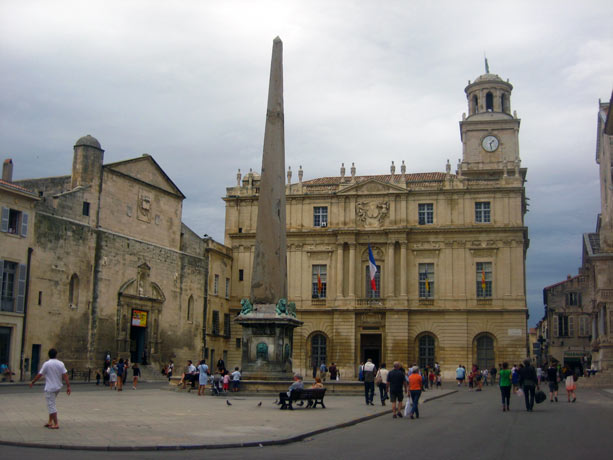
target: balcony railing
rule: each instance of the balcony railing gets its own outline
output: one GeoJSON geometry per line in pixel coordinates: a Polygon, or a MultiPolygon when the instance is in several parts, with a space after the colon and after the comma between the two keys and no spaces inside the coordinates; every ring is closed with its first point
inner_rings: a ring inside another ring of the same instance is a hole
{"type": "Polygon", "coordinates": [[[326,306],[326,299],[324,298],[315,298],[311,300],[311,305],[314,306],[326,306]]]}

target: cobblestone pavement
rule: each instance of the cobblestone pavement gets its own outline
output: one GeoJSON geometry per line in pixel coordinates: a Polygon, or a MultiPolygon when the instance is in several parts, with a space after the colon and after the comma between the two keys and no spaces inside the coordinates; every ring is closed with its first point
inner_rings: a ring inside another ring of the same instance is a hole
{"type": "MultiPolygon", "coordinates": [[[[0,391],[0,442],[30,445],[96,448],[143,448],[186,447],[198,445],[235,445],[285,440],[296,436],[330,428],[388,412],[391,406],[366,406],[363,396],[331,396],[325,398],[326,409],[310,409],[298,408],[293,411],[280,411],[273,396],[235,394],[227,397],[199,396],[195,393],[179,392],[143,386],[134,391],[128,384],[122,392],[112,391],[103,387],[94,390],[73,384],[73,393],[68,397],[65,392],[60,393],[57,402],[60,430],[50,430],[43,426],[48,420],[42,385],[31,389],[9,393],[0,391]]],[[[446,390],[434,390],[424,393],[424,401],[454,392],[454,388],[446,390]]]]}

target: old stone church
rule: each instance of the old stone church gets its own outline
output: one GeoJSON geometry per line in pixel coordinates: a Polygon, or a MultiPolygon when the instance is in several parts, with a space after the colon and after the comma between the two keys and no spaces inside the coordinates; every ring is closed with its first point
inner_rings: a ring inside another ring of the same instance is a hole
{"type": "MultiPolygon", "coordinates": [[[[154,370],[170,359],[177,361],[177,370],[181,369],[186,359],[196,360],[206,355],[214,359],[228,356],[230,319],[228,309],[231,256],[228,248],[208,238],[200,238],[181,221],[184,196],[151,156],[147,155],[115,163],[103,164],[103,149],[96,139],[88,135],[76,141],[71,175],[18,181],[14,185],[29,191],[37,200],[30,224],[32,252],[27,283],[28,299],[25,312],[27,325],[23,355],[24,374],[36,372],[50,347],[58,347],[68,369],[80,372],[100,367],[107,352],[114,357],[130,358],[132,362],[154,364],[154,370]]],[[[17,349],[19,341],[11,340],[10,345],[17,349]]],[[[19,367],[13,358],[12,367],[19,367]]]]}
{"type": "MultiPolygon", "coordinates": [[[[516,362],[527,355],[527,314],[524,264],[529,243],[524,217],[526,210],[525,181],[526,169],[521,167],[518,138],[520,121],[511,109],[512,84],[486,72],[465,88],[469,109],[460,122],[463,156],[453,174],[449,162],[445,172],[409,173],[402,161],[399,172],[392,163],[389,174],[359,176],[353,163],[348,173],[343,164],[339,176],[303,180],[303,170],[298,171],[298,183],[291,183],[292,171],[287,172],[288,298],[297,304],[298,317],[305,324],[294,332],[293,368],[308,375],[314,365],[335,362],[344,378],[355,378],[359,363],[371,358],[377,363],[399,361],[425,366],[438,362],[447,378],[453,377],[459,363],[489,368],[503,361],[516,362]],[[376,261],[373,287],[369,270],[369,245],[376,261]]],[[[258,206],[259,174],[251,172],[244,176],[238,175],[236,186],[227,189],[225,243],[233,252],[231,307],[236,312],[241,298],[249,296],[258,206]]]]}

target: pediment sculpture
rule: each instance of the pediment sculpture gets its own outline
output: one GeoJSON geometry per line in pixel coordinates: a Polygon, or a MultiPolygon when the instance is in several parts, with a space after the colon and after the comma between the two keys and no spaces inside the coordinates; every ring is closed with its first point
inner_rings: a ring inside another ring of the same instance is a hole
{"type": "Polygon", "coordinates": [[[382,224],[389,213],[389,201],[377,201],[364,200],[356,202],[356,218],[358,222],[360,222],[366,226],[378,226],[382,224]]]}

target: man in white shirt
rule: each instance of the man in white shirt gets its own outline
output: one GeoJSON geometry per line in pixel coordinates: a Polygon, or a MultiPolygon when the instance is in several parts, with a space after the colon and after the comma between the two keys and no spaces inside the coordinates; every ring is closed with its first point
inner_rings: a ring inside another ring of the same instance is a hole
{"type": "Polygon", "coordinates": [[[45,396],[47,403],[49,415],[49,422],[44,426],[53,429],[59,429],[59,426],[55,401],[63,385],[62,378],[67,385],[67,395],[71,395],[71,390],[66,368],[65,369],[64,363],[56,359],[57,351],[53,348],[48,351],[49,360],[44,363],[39,372],[35,377],[30,384],[30,389],[38,379],[45,376],[45,396]]]}
{"type": "Polygon", "coordinates": [[[235,371],[231,373],[232,381],[232,391],[234,392],[238,392],[239,390],[239,385],[241,377],[241,374],[238,367],[235,367],[235,371]]]}

